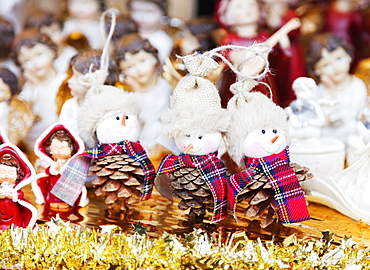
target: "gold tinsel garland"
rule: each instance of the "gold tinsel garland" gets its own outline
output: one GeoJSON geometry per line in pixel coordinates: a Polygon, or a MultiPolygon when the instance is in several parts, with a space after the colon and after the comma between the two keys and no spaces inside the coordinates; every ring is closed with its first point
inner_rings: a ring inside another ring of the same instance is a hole
{"type": "Polygon", "coordinates": [[[181,237],[171,234],[164,234],[160,237],[153,239],[144,234],[137,233],[130,235],[115,231],[119,228],[114,225],[103,226],[101,231],[88,228],[74,227],[58,219],[54,219],[45,226],[39,226],[34,229],[11,228],[0,233],[0,265],[1,269],[114,269],[281,269],[345,269],[349,270],[370,269],[370,250],[357,248],[351,238],[344,238],[340,244],[333,244],[332,234],[324,231],[322,240],[307,239],[297,240],[294,235],[288,238],[281,244],[276,244],[271,241],[251,240],[243,233],[235,233],[227,236],[219,235],[208,235],[200,230],[196,230],[181,237]]]}

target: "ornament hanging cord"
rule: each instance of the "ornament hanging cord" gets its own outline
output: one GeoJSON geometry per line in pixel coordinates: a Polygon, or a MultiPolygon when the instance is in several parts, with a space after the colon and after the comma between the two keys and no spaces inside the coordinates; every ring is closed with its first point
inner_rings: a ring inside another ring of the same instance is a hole
{"type": "MultiPolygon", "coordinates": [[[[218,57],[240,78],[239,81],[254,81],[263,78],[269,71],[269,62],[267,56],[272,48],[269,43],[265,42],[263,43],[255,43],[250,46],[228,45],[220,46],[202,54],[196,52],[190,55],[184,56],[176,56],[180,59],[185,59],[197,56],[197,57],[206,58],[218,57]],[[245,63],[253,58],[258,56],[261,57],[264,62],[264,66],[263,71],[258,74],[254,76],[249,76],[241,72],[240,70],[245,63]],[[239,50],[246,51],[240,64],[236,67],[222,54],[220,52],[229,50],[239,50]],[[249,54],[247,57],[247,52],[249,54]]],[[[262,82],[257,83],[263,84],[267,87],[270,93],[270,99],[272,99],[272,90],[270,86],[266,83],[262,82]]]]}
{"type": "Polygon", "coordinates": [[[78,79],[78,82],[82,85],[86,86],[89,89],[86,94],[85,99],[91,95],[96,94],[103,90],[100,88],[103,86],[106,79],[108,75],[109,59],[109,45],[113,35],[115,29],[116,23],[116,17],[115,13],[113,9],[107,9],[102,15],[100,19],[100,23],[99,27],[100,27],[101,34],[105,40],[105,42],[100,59],[100,68],[94,72],[92,71],[94,66],[92,63],[89,68],[89,73],[86,74],[78,79]],[[104,33],[104,29],[105,23],[104,19],[107,14],[111,14],[111,24],[110,31],[107,37],[104,33]]]}
{"type": "Polygon", "coordinates": [[[99,23],[100,31],[102,36],[105,41],[101,57],[101,70],[108,70],[109,62],[109,45],[115,30],[116,22],[116,15],[114,9],[107,9],[102,15],[100,19],[100,25],[99,23]],[[106,35],[105,28],[105,18],[109,13],[111,16],[111,24],[108,35],[106,35]]]}
{"type": "MultiPolygon", "coordinates": [[[[259,79],[264,77],[269,71],[269,63],[267,58],[265,55],[271,50],[271,46],[266,43],[255,43],[248,47],[236,45],[226,45],[215,48],[205,53],[201,54],[201,57],[217,57],[221,59],[225,64],[229,66],[232,71],[237,75],[243,78],[254,79],[259,79]],[[265,63],[264,71],[259,74],[254,76],[248,76],[239,71],[239,67],[249,60],[256,56],[256,55],[261,57],[265,63]],[[227,50],[241,50],[253,53],[254,55],[250,56],[246,58],[240,63],[237,69],[226,57],[219,52],[225,51],[227,50]],[[265,50],[256,50],[255,47],[265,47],[265,50]]],[[[181,56],[177,55],[178,59],[183,59],[200,55],[196,52],[186,56],[181,56]]]]}

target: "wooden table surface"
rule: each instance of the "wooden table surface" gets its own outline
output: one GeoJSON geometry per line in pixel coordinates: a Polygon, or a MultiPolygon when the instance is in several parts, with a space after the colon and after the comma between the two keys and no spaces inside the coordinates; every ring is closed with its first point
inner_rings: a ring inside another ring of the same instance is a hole
{"type": "Polygon", "coordinates": [[[130,210],[123,212],[118,209],[110,209],[105,205],[102,197],[96,197],[92,188],[87,189],[90,201],[89,205],[83,208],[73,209],[66,212],[56,212],[48,210],[44,205],[36,205],[33,193],[28,185],[23,190],[30,202],[38,208],[38,223],[42,223],[49,220],[57,214],[63,219],[82,226],[98,228],[100,225],[115,224],[121,227],[124,232],[133,233],[133,225],[141,223],[148,228],[147,233],[151,236],[158,236],[165,232],[178,234],[191,232],[195,228],[201,228],[210,233],[242,231],[245,231],[250,239],[255,239],[259,237],[266,240],[270,240],[274,237],[277,241],[285,239],[289,235],[296,234],[299,239],[309,237],[317,239],[321,238],[321,232],[328,230],[334,234],[334,239],[338,241],[345,236],[352,236],[354,241],[361,247],[365,247],[370,246],[370,226],[364,223],[353,220],[328,207],[315,203],[309,203],[309,209],[312,219],[298,224],[283,225],[277,224],[270,226],[265,229],[260,228],[256,221],[251,221],[245,218],[243,214],[243,203],[237,205],[237,210],[238,224],[231,216],[215,224],[209,222],[211,216],[207,215],[204,223],[198,224],[193,224],[187,221],[186,211],[182,211],[177,208],[177,202],[172,202],[162,196],[155,190],[154,191],[151,199],[134,205],[130,210]]]}

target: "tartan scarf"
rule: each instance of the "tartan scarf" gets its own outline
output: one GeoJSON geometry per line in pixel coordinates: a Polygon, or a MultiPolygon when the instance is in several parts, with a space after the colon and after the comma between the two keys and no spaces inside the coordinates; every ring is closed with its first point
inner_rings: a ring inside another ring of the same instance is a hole
{"type": "Polygon", "coordinates": [[[126,140],[118,143],[108,143],[106,144],[99,142],[96,148],[90,149],[75,157],[68,163],[60,178],[51,191],[52,194],[70,205],[74,205],[85,183],[92,157],[96,159],[112,155],[127,154],[136,161],[139,162],[144,171],[144,185],[141,200],[145,200],[150,199],[155,176],[155,170],[153,165],[148,157],[146,152],[139,142],[132,142],[126,140]]]}
{"type": "Polygon", "coordinates": [[[184,154],[178,156],[174,155],[167,155],[162,161],[157,173],[158,175],[171,173],[184,167],[190,167],[197,168],[200,174],[203,178],[211,191],[214,199],[214,210],[211,223],[214,223],[219,221],[228,216],[227,211],[226,169],[224,165],[217,156],[217,152],[199,156],[184,154]]]}
{"type": "Polygon", "coordinates": [[[239,193],[247,186],[253,175],[258,173],[263,172],[271,185],[274,192],[274,198],[277,204],[279,217],[283,223],[294,223],[311,219],[310,218],[303,191],[299,183],[295,173],[289,164],[289,147],[286,147],[282,152],[264,157],[258,158],[245,157],[245,164],[247,169],[241,172],[231,176],[228,180],[228,189],[229,202],[233,210],[235,216],[236,199],[239,193]]]}

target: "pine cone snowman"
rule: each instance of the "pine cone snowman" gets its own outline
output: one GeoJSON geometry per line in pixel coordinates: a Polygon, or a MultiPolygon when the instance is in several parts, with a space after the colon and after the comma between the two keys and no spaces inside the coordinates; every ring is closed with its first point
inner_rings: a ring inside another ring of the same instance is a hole
{"type": "Polygon", "coordinates": [[[127,93],[120,89],[113,87],[107,86],[100,92],[89,96],[84,102],[80,109],[79,115],[81,124],[79,128],[80,135],[89,150],[87,150],[71,163],[71,170],[66,169],[67,173],[58,188],[61,193],[74,192],[73,189],[76,185],[67,185],[62,182],[85,182],[87,173],[98,176],[91,182],[96,188],[95,194],[98,196],[105,196],[105,203],[112,207],[118,205],[123,210],[127,209],[129,205],[140,200],[145,200],[150,198],[155,176],[155,172],[154,167],[147,155],[145,150],[138,141],[140,133],[140,125],[138,117],[140,110],[140,104],[135,93],[127,93]],[[78,172],[75,176],[73,172],[73,166],[78,168],[78,172]],[[86,167],[86,173],[82,170],[86,167]]]}
{"type": "Polygon", "coordinates": [[[119,205],[121,210],[125,210],[127,206],[135,202],[139,201],[142,195],[144,184],[144,171],[142,168],[140,163],[127,154],[121,154],[117,155],[113,155],[100,158],[93,160],[89,172],[90,176],[96,174],[97,176],[92,182],[93,186],[97,188],[95,191],[95,196],[105,196],[105,203],[110,206],[119,205]]]}
{"type": "Polygon", "coordinates": [[[310,218],[304,194],[299,182],[312,178],[309,169],[290,162],[286,114],[282,108],[276,105],[264,95],[258,92],[248,92],[257,84],[253,81],[246,79],[232,85],[231,89],[235,95],[228,103],[228,109],[231,115],[231,121],[225,136],[229,155],[244,170],[231,176],[228,183],[229,193],[235,195],[228,199],[234,212],[237,203],[243,201],[247,205],[244,212],[248,218],[260,220],[261,227],[266,227],[274,222],[290,223],[303,221],[310,218]]]}
{"type": "Polygon", "coordinates": [[[177,148],[179,155],[169,155],[164,158],[158,170],[158,177],[163,174],[168,174],[171,180],[170,184],[174,196],[180,199],[178,206],[180,210],[189,210],[188,216],[190,221],[201,222],[208,211],[212,213],[212,222],[217,222],[227,216],[226,179],[226,168],[217,156],[217,152],[222,142],[222,132],[227,131],[228,119],[226,110],[222,109],[218,92],[214,84],[204,78],[218,66],[211,58],[204,58],[200,55],[185,57],[184,62],[190,74],[181,79],[174,90],[171,107],[162,117],[163,132],[166,137],[173,140],[177,148]]]}

